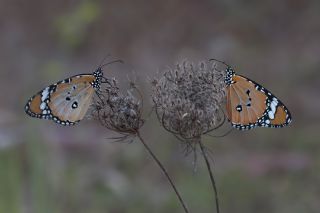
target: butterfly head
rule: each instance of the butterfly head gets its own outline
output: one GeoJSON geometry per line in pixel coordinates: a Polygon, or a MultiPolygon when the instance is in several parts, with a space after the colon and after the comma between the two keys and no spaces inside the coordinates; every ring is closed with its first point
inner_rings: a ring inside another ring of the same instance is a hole
{"type": "Polygon", "coordinates": [[[100,88],[101,83],[103,82],[102,80],[107,78],[104,78],[103,76],[103,72],[102,68],[107,65],[114,63],[123,63],[123,61],[121,60],[115,60],[104,64],[102,64],[93,72],[93,76],[96,78],[92,83],[93,88],[96,88],[94,89],[99,90],[100,88]]]}
{"type": "Polygon", "coordinates": [[[94,75],[95,79],[92,83],[93,88],[97,89],[98,91],[100,88],[100,86],[102,82],[103,77],[103,73],[101,65],[100,67],[98,67],[93,73],[93,77],[94,75]]]}
{"type": "Polygon", "coordinates": [[[233,80],[232,81],[234,74],[235,76],[235,72],[229,65],[226,70],[226,73],[225,80],[224,80],[226,85],[228,86],[233,83],[234,83],[233,80]]]}

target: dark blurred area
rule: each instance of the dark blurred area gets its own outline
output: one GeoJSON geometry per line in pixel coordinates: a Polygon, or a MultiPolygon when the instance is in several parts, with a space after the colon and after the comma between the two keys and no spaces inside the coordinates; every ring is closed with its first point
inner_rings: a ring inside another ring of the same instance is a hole
{"type": "MultiPolygon", "coordinates": [[[[222,138],[204,137],[206,146],[212,150],[213,165],[221,202],[221,213],[248,212],[315,213],[320,211],[320,141],[319,137],[320,81],[319,62],[320,50],[320,0],[252,1],[238,0],[214,1],[171,0],[155,1],[139,0],[135,1],[97,0],[78,1],[0,0],[0,127],[0,213],[107,212],[113,213],[128,212],[132,213],[149,212],[183,212],[163,175],[138,141],[131,143],[114,143],[107,138],[115,135],[88,118],[74,127],[63,127],[48,121],[30,118],[24,112],[24,105],[30,96],[50,84],[76,74],[92,72],[106,55],[111,54],[108,59],[123,59],[125,64],[113,64],[105,68],[105,76],[117,78],[124,87],[128,84],[128,78],[134,78],[144,94],[145,116],[151,110],[150,79],[159,74],[167,65],[171,66],[186,59],[196,62],[212,58],[223,60],[235,68],[236,72],[255,80],[270,90],[288,106],[293,117],[292,126],[281,129],[270,129],[262,128],[244,132],[234,131],[222,138]]],[[[193,155],[185,156],[180,142],[162,129],[153,114],[142,129],[142,134],[171,174],[192,212],[213,212],[214,205],[208,176],[203,160],[198,156],[196,171],[194,173],[193,155]]]]}

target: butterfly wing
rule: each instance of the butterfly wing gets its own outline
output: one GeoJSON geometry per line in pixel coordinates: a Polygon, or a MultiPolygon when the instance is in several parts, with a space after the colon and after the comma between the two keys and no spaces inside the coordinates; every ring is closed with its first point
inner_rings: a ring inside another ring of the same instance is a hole
{"type": "Polygon", "coordinates": [[[291,121],[291,116],[289,111],[283,103],[270,92],[255,82],[245,77],[238,75],[234,74],[234,72],[229,72],[230,77],[226,77],[226,82],[227,86],[226,90],[227,96],[227,102],[226,106],[227,114],[228,119],[231,121],[233,127],[241,130],[250,129],[258,126],[279,128],[288,125],[291,121]]]}
{"type": "Polygon", "coordinates": [[[69,78],[47,87],[38,93],[29,100],[26,105],[25,108],[26,113],[31,116],[43,119],[48,119],[53,120],[57,123],[64,125],[71,125],[83,119],[91,103],[93,95],[95,91],[94,84],[96,81],[96,76],[88,74],[86,75],[79,75],[69,78]]]}
{"type": "Polygon", "coordinates": [[[52,94],[50,98],[50,102],[48,103],[48,107],[50,108],[53,115],[58,118],[57,121],[59,124],[59,121],[68,121],[74,123],[82,120],[86,113],[91,103],[92,98],[95,91],[91,84],[95,80],[90,76],[77,76],[76,78],[72,79],[70,83],[62,83],[57,85],[56,91],[52,94]]]}

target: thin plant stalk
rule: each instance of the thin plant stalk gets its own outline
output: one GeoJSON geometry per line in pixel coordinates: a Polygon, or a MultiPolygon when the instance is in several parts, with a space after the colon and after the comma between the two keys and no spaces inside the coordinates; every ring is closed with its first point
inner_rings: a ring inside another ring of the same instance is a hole
{"type": "Polygon", "coordinates": [[[191,62],[185,61],[182,63],[178,63],[176,67],[166,69],[161,77],[152,81],[153,89],[152,99],[154,104],[158,120],[167,131],[172,133],[186,143],[188,149],[196,150],[196,146],[199,144],[209,173],[215,201],[217,213],[220,213],[217,189],[212,170],[204,147],[201,141],[201,136],[207,134],[223,125],[225,118],[223,110],[225,103],[225,70],[217,67],[215,63],[203,61],[196,65],[191,62]]]}
{"type": "Polygon", "coordinates": [[[171,179],[168,173],[162,164],[147,144],[141,135],[139,129],[143,126],[144,122],[142,118],[143,99],[142,95],[134,83],[130,83],[131,89],[124,94],[120,92],[115,79],[105,79],[105,83],[107,83],[105,90],[101,90],[98,96],[99,98],[95,105],[93,112],[93,116],[100,122],[100,124],[110,130],[117,132],[122,135],[115,140],[119,141],[123,141],[127,140],[131,138],[138,137],[141,142],[152,157],[158,165],[171,185],[183,208],[185,213],[189,213],[188,209],[176,187],[174,183],[171,179]],[[136,98],[132,93],[133,90],[139,93],[140,99],[136,98]]]}
{"type": "Polygon", "coordinates": [[[207,169],[208,170],[211,182],[215,195],[216,212],[219,213],[220,213],[219,202],[218,198],[218,194],[216,185],[212,170],[210,164],[210,163],[207,157],[207,153],[205,152],[205,148],[201,141],[201,139],[199,139],[199,143],[202,154],[203,157],[206,163],[207,169]]]}
{"type": "Polygon", "coordinates": [[[142,136],[141,135],[139,131],[136,132],[137,136],[148,152],[158,165],[164,174],[171,185],[179,201],[183,208],[185,213],[189,213],[189,211],[179,192],[176,187],[174,183],[169,175],[167,171],[163,165],[160,161],[155,155],[150,148],[146,143],[142,136]]]}

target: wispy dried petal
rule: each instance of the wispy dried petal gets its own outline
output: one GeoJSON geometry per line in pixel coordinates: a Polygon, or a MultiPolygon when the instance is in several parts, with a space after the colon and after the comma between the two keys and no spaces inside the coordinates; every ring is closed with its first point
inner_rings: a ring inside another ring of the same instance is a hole
{"type": "Polygon", "coordinates": [[[153,93],[152,97],[158,118],[165,129],[185,140],[198,138],[202,135],[209,132],[218,127],[224,122],[224,115],[222,110],[222,106],[225,96],[224,72],[221,71],[214,62],[201,62],[197,65],[186,61],[181,64],[177,64],[176,68],[166,70],[160,79],[155,79],[152,81],[153,89],[153,93]]]}

